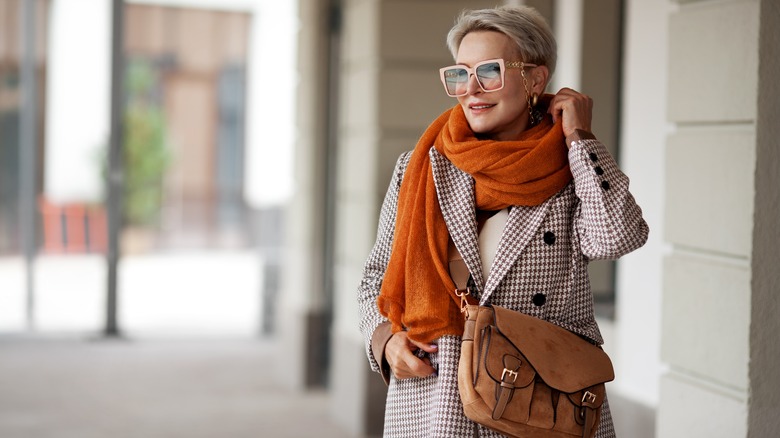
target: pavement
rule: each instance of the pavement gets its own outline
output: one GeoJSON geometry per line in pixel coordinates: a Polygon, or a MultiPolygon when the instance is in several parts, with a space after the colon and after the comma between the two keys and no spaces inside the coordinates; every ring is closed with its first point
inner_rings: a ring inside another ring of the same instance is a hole
{"type": "Polygon", "coordinates": [[[106,272],[104,256],[89,254],[41,255],[34,264],[34,321],[31,326],[26,319],[26,297],[24,260],[18,257],[0,257],[0,438],[204,438],[309,437],[338,438],[350,436],[330,420],[331,399],[325,390],[293,391],[278,380],[274,338],[258,336],[263,323],[263,260],[256,251],[201,251],[126,256],[120,262],[119,289],[121,303],[119,317],[125,338],[107,339],[94,334],[103,330],[106,272]]]}
{"type": "MultiPolygon", "coordinates": [[[[34,272],[36,285],[34,331],[29,330],[25,316],[26,301],[23,259],[0,257],[0,438],[160,438],[351,437],[330,418],[333,402],[325,390],[301,392],[289,389],[278,380],[274,338],[256,336],[263,324],[262,259],[253,251],[163,254],[125,257],[120,266],[120,316],[125,339],[106,339],[89,333],[99,333],[104,323],[105,260],[100,256],[88,255],[44,256],[37,259],[34,272]]],[[[655,411],[610,393],[610,403],[619,437],[648,438],[655,436],[655,411]]]]}
{"type": "Polygon", "coordinates": [[[283,387],[273,372],[274,343],[269,339],[145,340],[109,340],[92,337],[61,336],[2,335],[0,339],[0,438],[169,438],[344,437],[349,435],[329,419],[330,399],[324,390],[301,392],[283,387]]]}

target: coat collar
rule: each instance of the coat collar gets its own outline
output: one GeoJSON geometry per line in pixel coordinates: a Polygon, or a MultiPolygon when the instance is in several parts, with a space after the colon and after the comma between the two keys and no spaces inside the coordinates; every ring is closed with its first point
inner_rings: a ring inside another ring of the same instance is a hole
{"type": "Polygon", "coordinates": [[[504,232],[499,243],[493,267],[487,279],[483,278],[479,251],[474,194],[474,180],[470,175],[457,168],[433,147],[430,151],[431,166],[441,211],[452,239],[468,268],[475,284],[481,292],[480,300],[483,305],[515,263],[538,229],[547,213],[552,198],[537,206],[516,206],[511,208],[504,232]]]}

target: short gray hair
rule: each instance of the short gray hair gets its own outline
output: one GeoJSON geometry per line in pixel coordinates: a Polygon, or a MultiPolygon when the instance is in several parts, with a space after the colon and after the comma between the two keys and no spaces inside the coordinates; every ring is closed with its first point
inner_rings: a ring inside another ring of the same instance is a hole
{"type": "Polygon", "coordinates": [[[532,7],[524,6],[503,6],[491,9],[469,10],[462,11],[447,36],[447,44],[454,58],[463,39],[468,33],[478,31],[495,31],[505,34],[517,44],[519,54],[524,62],[547,66],[551,77],[555,69],[557,58],[557,45],[552,32],[548,24],[541,14],[532,7]]]}

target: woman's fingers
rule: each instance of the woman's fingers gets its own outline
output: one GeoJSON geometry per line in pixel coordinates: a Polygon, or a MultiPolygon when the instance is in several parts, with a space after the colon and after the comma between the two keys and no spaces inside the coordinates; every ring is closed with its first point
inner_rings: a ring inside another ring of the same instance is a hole
{"type": "Polygon", "coordinates": [[[416,347],[428,353],[433,353],[438,351],[438,346],[435,344],[431,344],[419,342],[412,340],[407,338],[408,342],[409,342],[416,347]]]}
{"type": "Polygon", "coordinates": [[[553,98],[549,106],[548,112],[552,115],[554,122],[561,120],[564,133],[567,136],[571,134],[578,129],[590,132],[591,130],[592,112],[593,100],[588,96],[577,92],[568,88],[562,88],[553,98]]]}
{"type": "Polygon", "coordinates": [[[405,332],[396,332],[388,342],[385,348],[385,357],[393,373],[397,379],[402,379],[414,377],[426,377],[435,374],[436,370],[432,367],[429,358],[419,358],[415,353],[419,349],[429,353],[438,350],[434,344],[425,344],[409,340],[405,332]]]}
{"type": "Polygon", "coordinates": [[[400,366],[395,369],[392,368],[396,378],[400,379],[416,377],[427,377],[436,373],[436,371],[431,365],[430,361],[427,357],[423,358],[418,357],[410,352],[406,355],[404,355],[403,366],[400,366]]]}

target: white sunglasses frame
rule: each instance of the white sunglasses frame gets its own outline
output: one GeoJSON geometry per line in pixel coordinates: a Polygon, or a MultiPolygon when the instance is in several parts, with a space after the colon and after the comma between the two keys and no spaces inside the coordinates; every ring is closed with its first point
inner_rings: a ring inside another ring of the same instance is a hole
{"type": "Polygon", "coordinates": [[[468,94],[468,86],[463,94],[451,94],[447,85],[445,74],[446,71],[456,68],[466,70],[468,77],[467,84],[473,74],[475,76],[477,84],[483,92],[494,92],[503,89],[505,85],[505,70],[511,68],[517,68],[522,69],[528,67],[536,67],[539,65],[528,63],[521,61],[506,61],[502,58],[496,58],[478,62],[472,67],[459,64],[444,67],[439,70],[440,74],[440,78],[445,89],[446,94],[451,97],[460,97],[468,94]],[[496,62],[500,65],[501,85],[499,88],[488,90],[485,89],[476,74],[477,70],[480,66],[496,62]]]}

